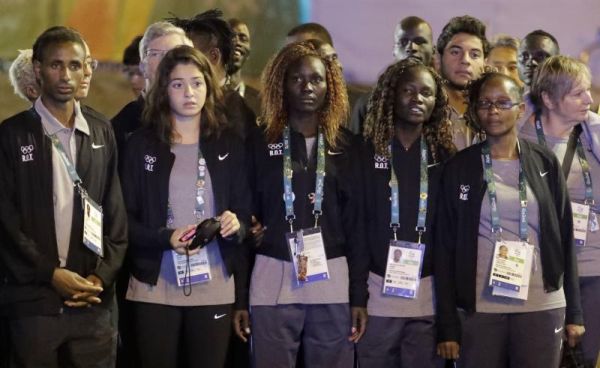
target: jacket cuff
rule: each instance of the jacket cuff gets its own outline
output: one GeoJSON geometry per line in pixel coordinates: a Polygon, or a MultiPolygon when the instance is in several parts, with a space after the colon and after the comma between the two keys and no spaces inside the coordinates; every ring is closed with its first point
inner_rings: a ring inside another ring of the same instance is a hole
{"type": "Polygon", "coordinates": [[[582,313],[568,313],[567,311],[565,318],[565,324],[582,325],[584,325],[584,321],[582,313]]]}
{"type": "Polygon", "coordinates": [[[164,227],[164,228],[159,229],[158,237],[158,241],[160,245],[161,245],[163,250],[168,250],[172,248],[171,246],[170,239],[175,230],[164,227]]]}
{"type": "Polygon", "coordinates": [[[59,267],[59,265],[49,264],[40,264],[36,275],[37,280],[38,280],[43,283],[50,283],[52,282],[54,270],[59,267]]]}
{"type": "Polygon", "coordinates": [[[368,297],[368,291],[364,290],[366,291],[358,292],[350,292],[350,306],[353,307],[361,307],[365,308],[367,307],[368,297]]]}

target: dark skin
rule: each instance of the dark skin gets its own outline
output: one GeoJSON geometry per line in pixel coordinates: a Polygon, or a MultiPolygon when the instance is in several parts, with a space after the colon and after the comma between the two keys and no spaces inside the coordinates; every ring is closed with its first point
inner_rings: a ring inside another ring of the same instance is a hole
{"type": "Polygon", "coordinates": [[[404,19],[398,24],[394,33],[394,42],[393,56],[397,61],[409,58],[419,60],[426,65],[431,65],[433,52],[433,43],[431,27],[424,21],[415,17],[409,17],[404,19]]]}
{"type": "Polygon", "coordinates": [[[558,48],[550,38],[542,35],[533,35],[524,39],[519,49],[518,60],[518,69],[520,78],[528,88],[531,85],[534,74],[538,66],[547,58],[558,54],[558,48]]]}
{"type": "Polygon", "coordinates": [[[398,81],[396,90],[394,107],[395,125],[395,136],[407,151],[421,136],[423,125],[429,120],[435,104],[436,86],[435,81],[429,72],[424,67],[414,67],[404,72],[398,81]]]}
{"type": "MultiPolygon", "coordinates": [[[[74,113],[75,95],[83,78],[84,72],[83,67],[85,56],[83,45],[71,42],[50,44],[42,55],[42,60],[33,62],[36,78],[40,81],[41,99],[43,104],[60,123],[66,127],[72,128],[74,123],[74,113]]],[[[64,304],[70,307],[85,307],[101,303],[99,295],[103,290],[103,282],[94,274],[84,277],[68,269],[56,267],[53,273],[51,284],[60,295],[66,299],[64,304]]]]}
{"type": "MultiPolygon", "coordinates": [[[[319,123],[319,112],[323,107],[327,93],[326,70],[325,66],[319,58],[312,56],[304,56],[291,65],[284,80],[284,93],[288,115],[288,123],[291,128],[306,137],[312,137],[316,136],[319,123]]],[[[366,307],[351,307],[351,329],[347,340],[357,343],[365,332],[368,317],[366,307]]],[[[235,332],[243,341],[247,341],[243,323],[234,321],[235,332]]],[[[250,230],[255,238],[263,236],[264,230],[259,222],[255,222],[250,230]]]]}

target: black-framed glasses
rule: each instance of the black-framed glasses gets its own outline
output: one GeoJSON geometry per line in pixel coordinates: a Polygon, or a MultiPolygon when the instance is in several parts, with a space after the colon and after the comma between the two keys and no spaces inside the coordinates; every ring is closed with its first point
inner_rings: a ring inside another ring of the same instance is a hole
{"type": "Polygon", "coordinates": [[[519,102],[514,102],[509,100],[491,101],[487,100],[477,101],[477,109],[482,110],[488,110],[492,107],[494,107],[500,110],[509,110],[515,106],[519,105],[521,103],[519,102]]]}

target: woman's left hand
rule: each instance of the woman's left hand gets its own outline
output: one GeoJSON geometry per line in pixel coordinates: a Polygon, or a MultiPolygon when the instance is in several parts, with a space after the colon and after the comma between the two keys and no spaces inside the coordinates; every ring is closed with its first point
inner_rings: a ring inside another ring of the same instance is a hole
{"type": "Polygon", "coordinates": [[[567,324],[565,327],[565,333],[567,341],[570,347],[575,347],[579,341],[580,341],[582,336],[585,332],[585,329],[583,325],[567,324]]]}
{"type": "Polygon", "coordinates": [[[224,238],[230,237],[236,233],[240,228],[240,224],[238,220],[236,215],[228,210],[225,210],[219,217],[221,225],[220,235],[224,238]]]}

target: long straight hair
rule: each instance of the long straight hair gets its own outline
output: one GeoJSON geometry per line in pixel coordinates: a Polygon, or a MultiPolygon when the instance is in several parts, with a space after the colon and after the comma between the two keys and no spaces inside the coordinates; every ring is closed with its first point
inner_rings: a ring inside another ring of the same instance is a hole
{"type": "Polygon", "coordinates": [[[201,135],[208,136],[219,133],[226,124],[226,118],[224,113],[223,98],[222,92],[214,76],[210,63],[202,53],[194,48],[186,45],[176,47],[165,54],[157,70],[157,76],[147,96],[143,113],[143,123],[152,129],[160,140],[170,145],[174,142],[174,130],[172,114],[168,93],[168,88],[171,74],[177,65],[195,65],[204,77],[207,89],[206,97],[201,116],[201,135]]]}

